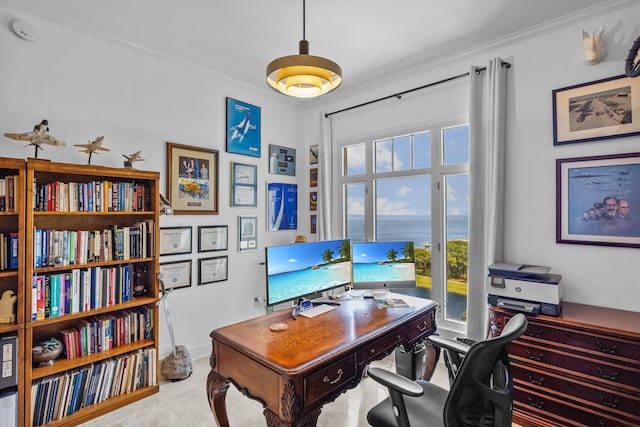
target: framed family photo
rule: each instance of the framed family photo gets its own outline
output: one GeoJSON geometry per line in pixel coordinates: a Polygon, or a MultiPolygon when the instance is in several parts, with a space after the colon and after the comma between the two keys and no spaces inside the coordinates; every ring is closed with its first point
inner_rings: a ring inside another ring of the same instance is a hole
{"type": "Polygon", "coordinates": [[[622,75],[554,90],[553,91],[553,123],[554,145],[609,139],[640,134],[640,80],[622,75]]]}
{"type": "Polygon", "coordinates": [[[562,243],[632,247],[640,247],[640,152],[622,154],[562,159],[556,161],[557,198],[556,241],[562,243]]]}
{"type": "Polygon", "coordinates": [[[167,142],[167,196],[175,214],[218,214],[218,150],[190,146],[167,142]]]}
{"type": "Polygon", "coordinates": [[[261,157],[261,108],[256,106],[227,97],[226,100],[226,127],[227,131],[226,140],[226,152],[256,157],[261,157]]]}
{"type": "Polygon", "coordinates": [[[231,207],[242,206],[246,206],[253,207],[257,206],[257,165],[252,165],[233,162],[231,164],[231,207]]]}

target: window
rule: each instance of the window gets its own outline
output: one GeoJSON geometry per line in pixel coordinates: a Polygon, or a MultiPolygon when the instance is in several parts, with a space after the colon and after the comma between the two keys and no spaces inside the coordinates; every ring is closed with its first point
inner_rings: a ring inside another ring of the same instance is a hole
{"type": "Polygon", "coordinates": [[[350,238],[352,242],[375,241],[413,240],[415,246],[417,285],[426,288],[433,299],[439,303],[440,322],[448,323],[455,329],[462,330],[466,321],[467,291],[469,187],[469,142],[467,125],[435,126],[416,133],[342,145],[342,172],[338,182],[343,215],[342,229],[344,237],[350,238]]]}

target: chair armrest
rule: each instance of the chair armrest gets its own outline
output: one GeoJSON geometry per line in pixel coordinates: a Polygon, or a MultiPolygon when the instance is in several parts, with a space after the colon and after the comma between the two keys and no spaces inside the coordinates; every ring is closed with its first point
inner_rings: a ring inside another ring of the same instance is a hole
{"type": "Polygon", "coordinates": [[[424,392],[423,388],[415,382],[395,373],[379,368],[368,368],[368,376],[377,382],[389,388],[409,396],[416,397],[421,396],[424,392]]]}
{"type": "Polygon", "coordinates": [[[436,335],[428,335],[428,340],[435,345],[442,348],[456,352],[459,354],[464,355],[468,352],[470,346],[466,344],[459,341],[450,339],[436,335]]]}

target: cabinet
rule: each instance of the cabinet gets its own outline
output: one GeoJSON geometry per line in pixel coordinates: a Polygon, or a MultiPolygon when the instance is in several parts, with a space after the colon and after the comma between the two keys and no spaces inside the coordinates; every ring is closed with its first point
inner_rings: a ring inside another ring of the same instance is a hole
{"type": "MultiPolygon", "coordinates": [[[[640,313],[565,302],[562,306],[562,316],[528,315],[528,327],[524,334],[510,345],[509,352],[514,380],[514,421],[525,426],[640,426],[640,313]]],[[[491,331],[492,336],[497,336],[513,313],[497,307],[490,307],[491,331]]]]}
{"type": "Polygon", "coordinates": [[[27,281],[24,300],[24,403],[25,425],[76,425],[130,403],[158,392],[157,374],[158,310],[157,305],[158,240],[159,173],[154,172],[59,163],[28,158],[25,183],[26,190],[24,276],[27,281]],[[60,346],[65,350],[50,366],[41,361],[42,354],[56,352],[60,346]]]}
{"type": "Polygon", "coordinates": [[[24,354],[25,342],[24,335],[25,313],[23,301],[25,296],[24,275],[24,250],[25,232],[24,204],[26,164],[24,160],[0,158],[0,240],[0,252],[3,258],[0,264],[0,296],[5,295],[4,315],[0,323],[0,355],[2,359],[3,374],[0,378],[0,398],[7,400],[1,403],[3,408],[7,402],[13,402],[19,426],[23,426],[24,412],[23,402],[25,397],[25,388],[22,379],[24,375],[24,360],[19,356],[24,354]]]}

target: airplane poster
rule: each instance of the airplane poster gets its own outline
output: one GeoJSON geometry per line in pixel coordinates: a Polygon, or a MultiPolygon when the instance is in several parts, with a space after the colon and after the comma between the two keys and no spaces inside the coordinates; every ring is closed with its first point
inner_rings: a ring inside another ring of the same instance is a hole
{"type": "Polygon", "coordinates": [[[227,97],[226,100],[227,104],[226,121],[227,129],[226,142],[227,146],[226,148],[227,152],[257,157],[261,157],[261,109],[259,107],[227,97]]]}

